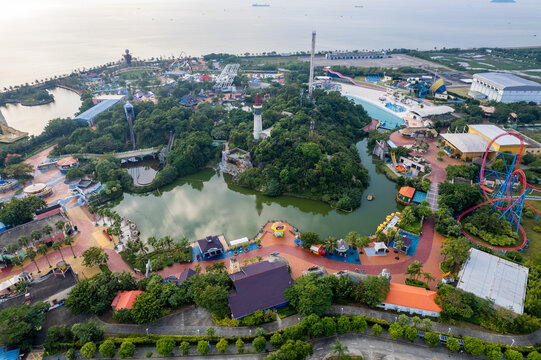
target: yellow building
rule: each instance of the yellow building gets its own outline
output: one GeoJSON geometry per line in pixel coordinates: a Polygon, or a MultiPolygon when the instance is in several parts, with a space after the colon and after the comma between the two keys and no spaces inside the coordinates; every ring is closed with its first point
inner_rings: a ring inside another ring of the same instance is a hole
{"type": "MultiPolygon", "coordinates": [[[[449,156],[464,159],[471,159],[475,157],[483,157],[486,149],[492,140],[499,135],[508,132],[496,126],[488,124],[481,124],[477,125],[469,125],[468,133],[449,133],[440,135],[445,143],[444,150],[449,156]]],[[[503,136],[494,141],[490,150],[514,154],[518,154],[520,150],[520,142],[518,138],[510,135],[503,136]]],[[[525,140],[524,145],[525,150],[529,145],[525,140]]]]}

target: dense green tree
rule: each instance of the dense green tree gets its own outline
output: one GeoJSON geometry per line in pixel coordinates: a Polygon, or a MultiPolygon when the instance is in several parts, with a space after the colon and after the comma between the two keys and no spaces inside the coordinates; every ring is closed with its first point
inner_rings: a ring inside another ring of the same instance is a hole
{"type": "Polygon", "coordinates": [[[24,350],[30,349],[33,343],[38,330],[40,329],[45,318],[45,313],[50,305],[40,302],[32,306],[24,305],[12,306],[0,312],[0,343],[6,345],[13,347],[20,347],[24,350]]]}
{"type": "Polygon", "coordinates": [[[74,337],[84,343],[93,341],[94,342],[98,342],[104,339],[105,329],[93,320],[89,320],[85,323],[77,323],[72,326],[71,331],[74,337]]]}
{"type": "Polygon", "coordinates": [[[229,312],[228,300],[229,292],[227,288],[223,286],[217,285],[209,285],[204,289],[194,293],[194,297],[196,304],[206,309],[214,315],[220,318],[223,318],[227,316],[229,312]]]}
{"type": "Polygon", "coordinates": [[[101,355],[105,358],[112,358],[115,356],[116,350],[115,343],[111,340],[110,339],[105,341],[99,346],[99,351],[101,355]]]}
{"type": "Polygon", "coordinates": [[[132,342],[128,341],[124,341],[121,345],[119,350],[119,354],[120,358],[124,359],[125,358],[130,358],[134,356],[135,350],[135,346],[132,342]]]}
{"type": "Polygon", "coordinates": [[[406,325],[404,328],[404,337],[409,340],[413,342],[417,337],[417,331],[414,327],[408,326],[406,325]]]}
{"type": "Polygon", "coordinates": [[[430,347],[433,347],[437,346],[440,342],[440,338],[438,334],[434,332],[426,332],[425,335],[425,339],[427,343],[430,347]]]}
{"type": "Polygon", "coordinates": [[[337,328],[336,323],[334,319],[329,317],[326,317],[321,319],[321,323],[323,328],[323,335],[328,337],[329,336],[336,334],[337,328]]]}
{"type": "Polygon", "coordinates": [[[377,336],[378,336],[382,333],[383,329],[382,329],[381,325],[377,324],[374,324],[372,327],[372,333],[377,336]]]}
{"type": "Polygon", "coordinates": [[[266,347],[267,343],[264,337],[262,336],[258,336],[253,340],[252,345],[253,347],[256,352],[262,352],[266,347]]]}
{"type": "Polygon", "coordinates": [[[132,318],[135,323],[142,324],[152,322],[156,320],[162,316],[164,311],[164,303],[159,296],[160,290],[159,286],[154,286],[153,288],[137,296],[137,298],[131,310],[132,314],[132,318]]]}
{"type": "Polygon", "coordinates": [[[184,356],[188,355],[190,347],[190,343],[186,341],[182,341],[179,347],[182,352],[182,353],[184,356]]]}
{"type": "Polygon", "coordinates": [[[281,334],[277,333],[276,333],[271,336],[270,341],[271,345],[275,348],[277,348],[281,347],[283,343],[283,339],[281,334]]]}
{"type": "Polygon", "coordinates": [[[96,247],[91,247],[84,251],[83,254],[84,259],[83,261],[83,265],[89,267],[98,266],[107,263],[109,257],[107,253],[103,249],[96,247]]]}
{"type": "Polygon", "coordinates": [[[353,291],[353,296],[356,301],[363,303],[371,307],[374,307],[378,305],[386,298],[389,291],[389,283],[387,279],[383,277],[373,276],[368,276],[366,279],[357,283],[353,291]]]}
{"type": "Polygon", "coordinates": [[[504,354],[505,360],[523,360],[524,358],[522,354],[518,351],[512,349],[508,349],[504,354]]]}
{"type": "Polygon", "coordinates": [[[319,278],[312,274],[312,275],[303,276],[295,280],[291,287],[284,292],[285,297],[296,310],[303,315],[314,314],[321,315],[330,308],[332,300],[333,294],[332,290],[322,278],[319,278]]]}
{"type": "Polygon", "coordinates": [[[93,358],[96,351],[96,346],[94,342],[87,342],[81,347],[80,352],[83,357],[89,358],[93,358]]]}
{"type": "Polygon", "coordinates": [[[541,355],[540,353],[536,351],[533,351],[529,353],[527,357],[527,360],[541,360],[541,355]]]}
{"type": "Polygon", "coordinates": [[[75,360],[77,359],[77,355],[74,349],[72,348],[71,348],[67,350],[66,354],[66,358],[69,360],[75,360]]]}
{"type": "Polygon", "coordinates": [[[453,184],[446,182],[444,182],[439,184],[438,192],[440,197],[439,202],[440,206],[444,206],[452,211],[452,215],[457,216],[467,210],[481,202],[482,198],[481,192],[478,185],[473,186],[463,183],[457,183],[453,184]]]}
{"type": "Polygon", "coordinates": [[[7,226],[16,226],[31,221],[36,210],[46,206],[45,200],[33,196],[29,196],[21,199],[14,197],[11,200],[0,202],[0,222],[4,223],[7,226]]]}
{"type": "Polygon", "coordinates": [[[197,349],[198,353],[204,355],[208,354],[210,350],[208,341],[200,340],[197,345],[197,349]]]}
{"type": "Polygon", "coordinates": [[[227,350],[228,344],[227,340],[225,338],[221,338],[219,342],[216,345],[216,347],[222,354],[227,350]]]}
{"type": "Polygon", "coordinates": [[[483,353],[485,348],[483,343],[479,339],[470,337],[466,337],[464,340],[464,350],[468,353],[472,355],[479,355],[483,353]]]}
{"type": "Polygon", "coordinates": [[[344,333],[352,330],[352,324],[349,317],[346,316],[342,316],[338,318],[337,323],[337,329],[339,333],[344,333]]]}
{"type": "Polygon", "coordinates": [[[235,345],[237,349],[238,353],[243,353],[244,351],[244,343],[240,337],[236,342],[235,345]]]}
{"type": "Polygon", "coordinates": [[[392,323],[389,328],[389,333],[393,339],[396,339],[404,335],[404,327],[401,325],[397,323],[392,323]]]}
{"type": "Polygon", "coordinates": [[[456,338],[450,337],[449,337],[446,342],[446,346],[450,351],[457,352],[460,350],[460,344],[456,338]]]}
{"type": "Polygon", "coordinates": [[[156,350],[160,355],[165,356],[169,356],[174,349],[175,347],[175,341],[171,338],[160,338],[156,343],[156,350]]]}
{"type": "Polygon", "coordinates": [[[503,355],[500,346],[494,343],[486,343],[484,353],[488,360],[499,360],[501,359],[503,355]]]}
{"type": "Polygon", "coordinates": [[[364,316],[360,315],[359,315],[352,317],[352,330],[359,332],[365,332],[368,326],[364,316]]]}

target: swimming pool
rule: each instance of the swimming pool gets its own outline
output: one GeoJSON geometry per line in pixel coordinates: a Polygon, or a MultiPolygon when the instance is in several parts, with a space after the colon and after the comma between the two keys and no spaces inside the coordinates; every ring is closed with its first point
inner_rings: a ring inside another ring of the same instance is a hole
{"type": "Polygon", "coordinates": [[[369,102],[359,98],[350,95],[346,95],[346,97],[353,100],[357,104],[362,105],[367,112],[369,116],[380,121],[382,123],[381,128],[392,130],[404,124],[403,119],[393,114],[389,111],[383,109],[369,102]]]}

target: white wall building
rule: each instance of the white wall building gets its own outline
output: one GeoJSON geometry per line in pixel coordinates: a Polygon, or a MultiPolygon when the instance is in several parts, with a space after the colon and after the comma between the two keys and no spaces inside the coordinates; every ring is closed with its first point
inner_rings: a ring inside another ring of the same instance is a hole
{"type": "Polygon", "coordinates": [[[492,73],[480,73],[474,75],[469,94],[472,98],[492,100],[505,103],[510,103],[523,101],[541,104],[541,84],[528,80],[519,77],[508,73],[492,73]]]}

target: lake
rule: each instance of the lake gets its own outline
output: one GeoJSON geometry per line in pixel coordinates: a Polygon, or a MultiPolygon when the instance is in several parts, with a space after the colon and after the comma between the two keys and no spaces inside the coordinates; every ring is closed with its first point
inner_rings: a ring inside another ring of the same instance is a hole
{"type": "Polygon", "coordinates": [[[270,7],[252,7],[253,0],[222,1],[216,0],[92,0],[39,0],[9,1],[5,0],[0,3],[0,87],[25,83],[121,59],[124,49],[129,48],[135,57],[178,56],[183,52],[193,56],[215,52],[242,53],[246,52],[293,51],[310,51],[311,30],[317,30],[316,50],[334,50],[407,48],[428,49],[450,47],[540,46],[541,33],[541,2],[537,0],[521,0],[514,3],[499,3],[488,0],[457,0],[450,2],[427,0],[347,0],[335,2],[300,0],[269,0],[270,7]]]}
{"type": "Polygon", "coordinates": [[[254,237],[260,228],[269,220],[278,219],[287,221],[302,231],[313,231],[324,237],[331,236],[342,237],[352,230],[367,235],[375,232],[377,226],[390,213],[396,210],[395,196],[397,191],[394,183],[390,181],[382,174],[378,174],[366,149],[367,138],[356,144],[362,160],[370,175],[370,184],[363,194],[362,206],[350,213],[339,212],[321,202],[286,196],[271,198],[254,191],[233,185],[230,176],[224,175],[213,169],[207,169],[182,179],[158,192],[142,195],[125,194],[123,200],[113,208],[120,214],[136,222],[142,237],[171,235],[177,239],[185,236],[191,241],[215,234],[224,234],[229,241],[246,236],[254,237]],[[366,201],[367,194],[375,196],[373,201],[366,201]]]}
{"type": "Polygon", "coordinates": [[[5,107],[0,105],[0,109],[9,126],[21,131],[27,132],[31,135],[39,135],[51,119],[73,117],[81,105],[80,96],[74,92],[61,88],[56,88],[47,91],[54,96],[55,101],[48,104],[36,106],[23,106],[19,104],[7,104],[5,107]]]}

